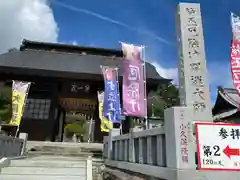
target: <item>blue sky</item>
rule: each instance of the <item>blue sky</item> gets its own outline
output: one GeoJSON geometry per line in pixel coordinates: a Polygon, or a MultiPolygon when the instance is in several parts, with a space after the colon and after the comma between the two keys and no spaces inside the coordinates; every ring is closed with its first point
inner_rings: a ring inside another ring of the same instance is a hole
{"type": "MultiPolygon", "coordinates": [[[[175,0],[123,0],[119,1],[101,0],[102,1],[94,0],[81,1],[73,0],[60,0],[56,1],[51,1],[51,6],[53,10],[54,16],[59,28],[59,33],[58,42],[76,42],[80,45],[113,48],[120,49],[119,41],[147,46],[146,51],[146,59],[158,67],[160,75],[167,76],[172,78],[176,78],[176,71],[178,58],[176,40],[176,33],[175,18],[176,8],[179,1],[175,0]]],[[[231,38],[230,11],[240,15],[240,0],[202,0],[194,1],[183,1],[186,2],[196,2],[201,4],[207,63],[208,67],[212,101],[213,103],[216,95],[216,87],[219,85],[226,87],[232,87],[229,63],[229,47],[231,38]]]]}

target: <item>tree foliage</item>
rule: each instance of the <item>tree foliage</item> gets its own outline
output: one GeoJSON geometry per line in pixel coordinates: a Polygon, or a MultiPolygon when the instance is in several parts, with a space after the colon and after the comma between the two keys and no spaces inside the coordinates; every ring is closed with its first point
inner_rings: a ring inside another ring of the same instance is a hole
{"type": "Polygon", "coordinates": [[[169,84],[160,84],[158,87],[157,92],[158,96],[162,96],[161,97],[166,104],[166,107],[176,106],[179,105],[179,91],[177,87],[171,83],[167,83],[169,84]]]}
{"type": "Polygon", "coordinates": [[[153,92],[150,98],[151,100],[151,105],[149,105],[151,109],[151,116],[163,117],[164,115],[164,109],[174,106],[180,105],[179,104],[179,93],[178,88],[171,83],[167,83],[169,84],[160,84],[157,89],[157,91],[153,92]]]}
{"type": "Polygon", "coordinates": [[[86,132],[86,126],[85,122],[77,122],[75,123],[71,123],[66,125],[65,129],[66,129],[68,133],[72,134],[76,134],[78,136],[84,135],[86,132]]]}
{"type": "Polygon", "coordinates": [[[0,93],[0,123],[7,122],[10,120],[12,114],[11,101],[11,94],[12,96],[11,91],[12,91],[11,88],[7,87],[8,88],[2,87],[1,86],[0,93]]]}

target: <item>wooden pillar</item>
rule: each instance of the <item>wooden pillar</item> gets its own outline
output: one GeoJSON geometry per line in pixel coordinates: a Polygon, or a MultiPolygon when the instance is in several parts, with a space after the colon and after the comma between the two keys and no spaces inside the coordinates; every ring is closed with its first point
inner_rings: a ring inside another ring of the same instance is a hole
{"type": "Polygon", "coordinates": [[[49,118],[48,121],[52,121],[50,130],[49,135],[51,139],[51,141],[55,141],[56,131],[57,122],[57,118],[55,117],[57,112],[55,111],[58,106],[58,85],[57,83],[53,83],[52,87],[50,88],[52,89],[51,96],[51,102],[49,114],[49,118]]]}
{"type": "Polygon", "coordinates": [[[126,118],[122,123],[122,128],[123,134],[125,134],[129,133],[130,128],[132,127],[131,122],[132,124],[132,118],[127,116],[126,118]]]}
{"type": "Polygon", "coordinates": [[[63,124],[62,127],[61,137],[60,141],[63,142],[64,126],[65,128],[66,122],[66,111],[62,109],[61,113],[63,114],[63,118],[61,120],[63,124]]]}
{"type": "Polygon", "coordinates": [[[95,112],[96,115],[95,120],[94,136],[94,140],[95,142],[99,142],[99,135],[101,131],[100,126],[101,122],[100,121],[98,109],[98,105],[95,112]]]}
{"type": "Polygon", "coordinates": [[[58,134],[58,141],[60,137],[59,134],[60,132],[61,134],[61,130],[60,127],[61,129],[60,124],[61,123],[63,122],[59,122],[63,120],[61,118],[60,120],[62,113],[60,106],[58,104],[57,110],[58,111],[54,113],[56,113],[55,116],[55,120],[54,118],[55,123],[54,128],[54,132],[55,136],[54,137],[54,141],[56,141],[56,137],[58,134]]]}

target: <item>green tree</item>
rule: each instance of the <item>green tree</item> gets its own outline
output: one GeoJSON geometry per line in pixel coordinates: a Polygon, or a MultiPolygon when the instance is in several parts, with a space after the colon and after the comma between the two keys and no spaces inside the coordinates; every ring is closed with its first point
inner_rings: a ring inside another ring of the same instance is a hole
{"type": "Polygon", "coordinates": [[[148,99],[148,116],[164,117],[164,109],[166,109],[166,108],[179,105],[179,93],[178,88],[171,83],[166,83],[168,84],[160,84],[157,89],[157,91],[153,92],[150,93],[148,99]]]}
{"type": "Polygon", "coordinates": [[[150,92],[148,99],[148,116],[151,117],[163,117],[164,115],[164,109],[166,105],[166,103],[160,95],[159,96],[157,92],[150,92]]]}
{"type": "Polygon", "coordinates": [[[12,114],[11,101],[12,92],[11,87],[1,87],[0,92],[0,123],[7,123],[10,119],[12,114]]]}
{"type": "Polygon", "coordinates": [[[175,106],[179,105],[180,101],[179,100],[179,91],[177,87],[171,83],[167,83],[169,84],[160,84],[158,87],[157,92],[158,96],[162,97],[163,100],[166,104],[165,108],[172,107],[170,106],[175,106]]]}
{"type": "Polygon", "coordinates": [[[76,136],[80,136],[85,134],[86,132],[86,126],[85,122],[78,122],[74,123],[71,123],[66,125],[65,129],[71,134],[75,134],[76,136]]]}

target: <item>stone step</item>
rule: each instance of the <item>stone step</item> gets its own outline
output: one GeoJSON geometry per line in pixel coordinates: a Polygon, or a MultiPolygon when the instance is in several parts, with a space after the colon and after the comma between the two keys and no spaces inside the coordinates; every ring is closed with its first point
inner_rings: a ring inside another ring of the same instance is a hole
{"type": "Polygon", "coordinates": [[[28,151],[27,154],[43,153],[44,155],[44,153],[47,154],[51,154],[55,155],[54,154],[58,155],[58,154],[62,155],[60,154],[65,154],[79,156],[79,155],[82,156],[90,156],[88,155],[92,156],[93,154],[93,153],[78,151],[72,151],[74,150],[68,151],[69,150],[63,151],[61,151],[57,150],[59,151],[55,150],[57,151],[51,150],[53,151],[48,151],[42,150],[44,151],[28,151]]]}
{"type": "Polygon", "coordinates": [[[82,148],[97,151],[102,151],[103,149],[103,144],[97,143],[80,143],[64,142],[52,142],[36,141],[27,141],[27,150],[29,150],[33,148],[40,147],[45,147],[62,148],[76,148],[80,149],[82,148]]]}
{"type": "Polygon", "coordinates": [[[91,156],[99,158],[103,157],[102,156],[102,151],[103,147],[102,144],[82,143],[67,143],[47,142],[27,142],[27,147],[28,145],[27,151],[27,155],[36,154],[56,155],[69,156],[91,156]]]}
{"type": "MultiPolygon", "coordinates": [[[[33,154],[35,155],[31,155],[24,159],[18,159],[21,160],[32,160],[36,161],[41,160],[58,161],[75,161],[73,162],[79,161],[77,162],[82,161],[86,161],[88,157],[76,156],[69,156],[65,155],[67,156],[57,155],[46,155],[42,154],[44,155],[38,154],[40,155],[33,154]]],[[[97,162],[101,163],[105,161],[104,160],[99,158],[92,158],[92,161],[97,163],[97,162]]]]}
{"type": "Polygon", "coordinates": [[[79,143],[53,142],[38,142],[28,141],[27,144],[27,151],[34,151],[53,152],[65,152],[78,153],[82,152],[94,154],[94,156],[101,156],[103,151],[103,144],[91,143],[79,143]]]}
{"type": "Polygon", "coordinates": [[[32,151],[58,151],[56,152],[63,151],[70,151],[77,152],[81,152],[81,149],[83,148],[75,147],[62,147],[46,146],[36,146],[33,148],[29,150],[32,151]]]}
{"type": "Polygon", "coordinates": [[[12,160],[10,166],[13,167],[47,167],[45,168],[49,167],[60,168],[60,167],[65,168],[86,168],[86,162],[84,161],[73,161],[59,160],[55,161],[43,160],[31,160],[28,159],[24,160],[12,160]]]}
{"type": "Polygon", "coordinates": [[[53,150],[48,151],[46,150],[41,150],[37,151],[29,151],[25,153],[26,155],[37,154],[44,154],[55,155],[59,155],[76,156],[83,156],[85,157],[90,156],[94,157],[99,158],[103,157],[103,154],[99,152],[92,152],[77,150],[55,150],[57,151],[53,150]]]}
{"type": "Polygon", "coordinates": [[[79,152],[59,151],[30,151],[25,154],[26,156],[37,155],[42,155],[57,156],[68,156],[81,157],[85,157],[85,158],[89,156],[93,156],[93,154],[89,153],[79,152]]]}
{"type": "MultiPolygon", "coordinates": [[[[26,167],[30,166],[39,167],[76,167],[81,168],[86,167],[86,161],[78,161],[60,160],[49,160],[45,159],[35,160],[28,159],[24,160],[12,160],[10,166],[13,167],[20,167],[18,166],[26,167]]],[[[102,162],[97,162],[93,161],[92,164],[94,166],[100,166],[104,163],[102,162]]]]}
{"type": "MultiPolygon", "coordinates": [[[[84,168],[59,168],[51,167],[53,168],[45,167],[9,167],[7,168],[3,168],[1,174],[2,175],[31,175],[38,176],[36,175],[53,176],[80,176],[85,177],[86,175],[86,169],[84,168]]],[[[0,178],[1,180],[3,179],[1,178],[0,178]]]]}
{"type": "Polygon", "coordinates": [[[3,180],[86,180],[86,178],[85,177],[73,176],[68,176],[70,175],[64,176],[65,175],[61,176],[57,176],[43,175],[20,175],[22,176],[16,175],[1,175],[0,173],[0,179],[3,180]]]}

